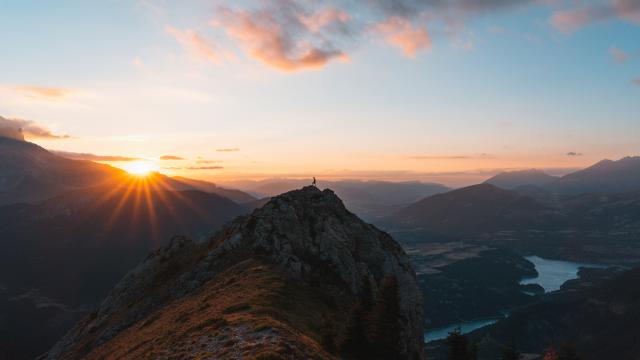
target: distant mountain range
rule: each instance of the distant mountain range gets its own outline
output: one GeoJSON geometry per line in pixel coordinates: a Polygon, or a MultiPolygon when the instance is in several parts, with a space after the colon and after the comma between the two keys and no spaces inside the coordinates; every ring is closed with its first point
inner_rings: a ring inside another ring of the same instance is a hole
{"type": "Polygon", "coordinates": [[[563,194],[598,193],[616,193],[640,190],[640,157],[626,157],[616,161],[603,160],[585,169],[571,173],[561,177],[557,177],[549,175],[540,170],[533,169],[520,171],[504,172],[490,178],[484,182],[501,188],[511,190],[520,187],[525,187],[535,186],[554,193],[563,194]]]}
{"type": "Polygon", "coordinates": [[[533,186],[544,187],[557,180],[558,180],[558,177],[552,176],[540,170],[534,169],[515,171],[507,172],[503,172],[492,177],[484,182],[484,183],[493,185],[504,189],[511,190],[523,186],[533,186]]]}
{"type": "Polygon", "coordinates": [[[610,231],[616,229],[640,229],[640,191],[614,194],[598,194],[588,193],[576,195],[568,195],[538,199],[532,195],[515,190],[505,190],[489,184],[480,184],[428,197],[403,209],[381,221],[393,227],[403,228],[424,229],[434,232],[454,236],[477,236],[504,231],[535,230],[545,231],[556,230],[587,230],[610,231]]]}
{"type": "Polygon", "coordinates": [[[635,191],[640,189],[640,157],[626,157],[617,161],[607,160],[603,160],[592,166],[582,170],[563,176],[556,182],[549,184],[549,189],[556,192],[569,194],[590,193],[617,193],[635,191]]]}

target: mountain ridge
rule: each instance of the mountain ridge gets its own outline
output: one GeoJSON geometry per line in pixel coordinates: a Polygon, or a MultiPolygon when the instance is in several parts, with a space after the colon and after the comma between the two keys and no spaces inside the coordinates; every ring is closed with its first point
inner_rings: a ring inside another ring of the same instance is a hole
{"type": "Polygon", "coordinates": [[[552,176],[541,170],[535,169],[527,169],[529,170],[524,170],[504,172],[498,174],[484,181],[484,183],[493,185],[505,189],[510,190],[522,186],[544,186],[558,179],[558,177],[552,176]]]}

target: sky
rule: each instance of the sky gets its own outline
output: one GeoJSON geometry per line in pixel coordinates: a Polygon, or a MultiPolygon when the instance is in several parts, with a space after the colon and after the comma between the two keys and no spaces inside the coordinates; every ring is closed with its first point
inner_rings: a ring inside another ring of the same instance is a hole
{"type": "Polygon", "coordinates": [[[5,0],[0,2],[0,126],[20,126],[28,140],[70,157],[100,161],[125,168],[141,158],[163,173],[222,182],[273,177],[308,177],[435,181],[454,186],[469,184],[503,170],[540,168],[559,175],[606,158],[615,159],[640,153],[640,0],[358,0],[249,0],[229,1],[181,0],[29,1],[5,0]]]}

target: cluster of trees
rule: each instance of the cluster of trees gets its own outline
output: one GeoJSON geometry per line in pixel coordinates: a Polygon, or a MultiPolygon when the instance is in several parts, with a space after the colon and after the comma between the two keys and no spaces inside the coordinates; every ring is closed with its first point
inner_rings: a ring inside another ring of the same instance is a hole
{"type": "Polygon", "coordinates": [[[545,356],[544,354],[543,360],[580,360],[579,357],[571,346],[565,346],[558,352],[552,347],[546,351],[545,356]]]}
{"type": "MultiPolygon", "coordinates": [[[[467,338],[458,331],[455,331],[450,333],[447,339],[447,343],[449,351],[448,356],[448,360],[478,360],[478,346],[476,342],[470,344],[467,338]]],[[[567,345],[562,348],[559,352],[552,347],[548,349],[543,357],[543,360],[580,360],[579,356],[576,353],[571,346],[567,345]]],[[[503,348],[501,360],[519,360],[522,358],[522,354],[518,351],[514,345],[510,345],[503,348]]]]}
{"type": "Polygon", "coordinates": [[[478,347],[476,342],[469,344],[468,339],[457,330],[452,331],[446,339],[449,350],[448,360],[478,360],[478,347]]]}
{"type": "Polygon", "coordinates": [[[384,278],[378,290],[374,296],[369,278],[363,279],[364,285],[355,304],[351,309],[344,333],[337,337],[331,324],[326,324],[322,337],[323,347],[333,353],[339,353],[342,357],[352,359],[402,359],[400,345],[401,341],[402,319],[397,279],[393,275],[384,278]]]}

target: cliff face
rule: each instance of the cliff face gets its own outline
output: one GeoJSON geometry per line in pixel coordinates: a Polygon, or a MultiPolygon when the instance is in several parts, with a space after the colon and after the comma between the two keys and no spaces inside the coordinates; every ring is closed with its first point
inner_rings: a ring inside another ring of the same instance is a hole
{"type": "Polygon", "coordinates": [[[314,187],[307,187],[274,198],[260,209],[231,223],[208,241],[200,244],[185,238],[174,238],[170,245],[154,253],[125,277],[111,292],[99,308],[78,324],[47,355],[48,359],[99,358],[169,358],[176,357],[248,358],[264,356],[275,358],[332,358],[341,356],[339,350],[332,349],[327,340],[338,339],[345,332],[346,320],[366,287],[375,292],[389,277],[397,280],[399,341],[398,358],[423,359],[423,324],[422,303],[414,272],[404,251],[389,235],[364,222],[346,210],[339,198],[330,190],[321,191],[314,187]]]}

